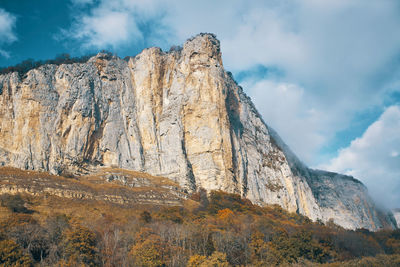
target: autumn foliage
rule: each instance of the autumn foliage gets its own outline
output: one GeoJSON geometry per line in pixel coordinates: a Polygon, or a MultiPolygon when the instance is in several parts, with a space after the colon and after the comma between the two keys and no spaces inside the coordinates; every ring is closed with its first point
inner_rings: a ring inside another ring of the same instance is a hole
{"type": "Polygon", "coordinates": [[[200,190],[178,207],[149,205],[145,206],[129,207],[101,202],[90,202],[82,200],[69,200],[52,197],[43,198],[21,195],[16,197],[4,196],[0,211],[0,266],[179,266],[363,266],[400,266],[400,230],[384,230],[377,232],[370,232],[366,230],[349,231],[331,223],[312,222],[307,218],[298,214],[286,212],[277,206],[259,207],[238,195],[215,191],[208,193],[200,190]],[[25,209],[33,212],[24,213],[25,209]]]}

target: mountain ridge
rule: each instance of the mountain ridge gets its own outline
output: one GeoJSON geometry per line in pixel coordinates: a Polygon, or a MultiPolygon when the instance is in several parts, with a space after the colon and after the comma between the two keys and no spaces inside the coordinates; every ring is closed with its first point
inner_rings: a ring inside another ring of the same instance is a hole
{"type": "Polygon", "coordinates": [[[224,70],[219,42],[213,34],[200,34],[186,41],[182,49],[174,49],[168,53],[162,52],[160,48],[149,48],[126,61],[102,52],[85,62],[58,66],[44,65],[29,71],[23,78],[15,73],[0,75],[0,104],[0,165],[28,169],[47,171],[54,174],[71,173],[82,175],[94,172],[104,167],[116,167],[144,172],[154,175],[169,177],[191,192],[201,188],[238,193],[257,204],[277,204],[290,211],[295,211],[316,220],[328,221],[332,219],[338,224],[346,228],[364,228],[375,230],[385,227],[395,227],[390,219],[380,216],[364,185],[357,180],[346,176],[307,168],[289,149],[274,130],[268,127],[249,98],[229,73],[224,70]]]}

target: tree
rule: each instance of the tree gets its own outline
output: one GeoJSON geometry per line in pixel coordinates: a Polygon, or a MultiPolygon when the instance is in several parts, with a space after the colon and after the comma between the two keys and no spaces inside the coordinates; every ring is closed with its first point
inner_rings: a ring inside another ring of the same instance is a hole
{"type": "Polygon", "coordinates": [[[162,248],[160,237],[156,235],[151,235],[146,238],[143,242],[139,242],[133,246],[130,253],[133,257],[135,262],[138,266],[149,267],[154,267],[163,265],[164,262],[163,257],[165,253],[163,246],[162,248]]]}
{"type": "Polygon", "coordinates": [[[189,259],[187,267],[229,267],[230,265],[227,260],[226,255],[226,254],[217,251],[208,257],[203,256],[199,255],[194,255],[189,259]]]}
{"type": "Polygon", "coordinates": [[[48,218],[47,219],[44,227],[47,231],[48,239],[48,255],[45,260],[46,264],[50,266],[56,266],[58,261],[59,262],[61,258],[63,253],[64,247],[62,243],[63,235],[64,230],[69,227],[68,219],[65,215],[61,214],[55,214],[48,218]]]}
{"type": "Polygon", "coordinates": [[[24,255],[21,249],[20,248],[14,241],[10,240],[2,240],[4,241],[0,241],[0,265],[3,266],[21,266],[25,267],[32,266],[32,262],[28,256],[24,255]]]}
{"type": "Polygon", "coordinates": [[[225,208],[227,209],[219,210],[218,213],[218,218],[223,221],[227,222],[231,222],[233,220],[234,214],[229,208],[225,208]]]}
{"type": "Polygon", "coordinates": [[[187,267],[197,267],[202,265],[207,259],[207,258],[208,257],[196,254],[190,257],[188,262],[187,267]]]}
{"type": "Polygon", "coordinates": [[[86,264],[90,266],[96,266],[97,261],[96,248],[96,236],[93,232],[88,229],[81,226],[76,226],[75,228],[68,230],[65,234],[65,251],[66,255],[70,262],[82,263],[86,264]]]}
{"type": "Polygon", "coordinates": [[[19,245],[30,253],[35,262],[40,262],[48,256],[49,250],[49,246],[50,242],[48,233],[46,229],[35,223],[36,224],[26,224],[14,227],[10,230],[9,236],[13,238],[19,245]]]}
{"type": "Polygon", "coordinates": [[[227,260],[226,254],[217,251],[207,258],[207,260],[201,265],[199,266],[204,267],[211,267],[209,266],[216,267],[229,267],[230,265],[227,260]]]}
{"type": "Polygon", "coordinates": [[[136,265],[146,267],[152,267],[161,266],[167,262],[170,252],[168,244],[162,241],[160,236],[153,231],[152,229],[148,228],[142,228],[140,232],[136,236],[136,244],[131,248],[130,254],[133,258],[136,265]]]}
{"type": "Polygon", "coordinates": [[[6,207],[11,211],[17,213],[26,213],[28,214],[33,212],[25,207],[25,202],[21,196],[20,194],[14,195],[13,195],[6,194],[2,196],[2,205],[6,207]]]}
{"type": "Polygon", "coordinates": [[[150,223],[152,221],[152,217],[150,213],[150,212],[147,211],[143,211],[140,215],[141,222],[142,221],[146,223],[150,223]]]}

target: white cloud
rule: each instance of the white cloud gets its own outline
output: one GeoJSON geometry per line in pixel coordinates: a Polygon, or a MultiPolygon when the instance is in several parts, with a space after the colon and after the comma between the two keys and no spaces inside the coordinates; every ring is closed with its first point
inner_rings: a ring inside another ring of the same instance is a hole
{"type": "MultiPolygon", "coordinates": [[[[0,8],[0,48],[1,48],[6,45],[10,44],[16,41],[17,39],[15,32],[16,17],[12,14],[0,8]]],[[[0,55],[7,58],[11,55],[4,49],[0,49],[0,55]]]]}
{"type": "Polygon", "coordinates": [[[9,58],[10,57],[10,53],[4,50],[0,49],[0,55],[6,58],[9,58]]]}
{"type": "Polygon", "coordinates": [[[387,108],[377,121],[370,125],[361,137],[352,141],[349,147],[340,150],[339,155],[328,164],[319,167],[333,171],[345,173],[353,176],[359,179],[367,185],[372,196],[380,203],[390,208],[398,208],[400,204],[400,159],[398,151],[400,151],[400,106],[392,106],[387,108]]]}
{"type": "Polygon", "coordinates": [[[304,89],[295,84],[275,82],[268,80],[263,80],[259,81],[246,81],[243,86],[251,89],[250,93],[253,101],[263,115],[264,120],[275,129],[279,129],[278,133],[282,138],[292,149],[295,153],[302,156],[302,160],[306,161],[310,161],[317,152],[320,146],[326,141],[327,135],[321,130],[322,123],[326,117],[321,111],[315,110],[312,106],[307,104],[307,98],[304,89]]]}
{"type": "Polygon", "coordinates": [[[137,25],[133,22],[129,23],[129,15],[124,12],[104,12],[104,10],[98,10],[94,16],[84,16],[82,19],[83,25],[80,25],[80,30],[76,32],[74,37],[83,40],[83,46],[93,46],[99,48],[110,45],[114,47],[123,42],[124,42],[133,37],[138,38],[142,37],[140,32],[137,28],[137,25]]]}
{"type": "MultiPolygon", "coordinates": [[[[143,35],[138,26],[143,17],[148,19],[154,15],[152,12],[157,10],[151,4],[151,2],[141,1],[114,0],[108,1],[99,1],[98,4],[93,6],[88,14],[77,12],[74,15],[74,21],[70,29],[64,29],[62,32],[63,37],[78,40],[84,49],[93,48],[101,49],[110,48],[117,49],[123,45],[139,43],[143,40],[143,35]]],[[[92,4],[96,3],[91,0],[71,0],[75,6],[92,4]]]]}

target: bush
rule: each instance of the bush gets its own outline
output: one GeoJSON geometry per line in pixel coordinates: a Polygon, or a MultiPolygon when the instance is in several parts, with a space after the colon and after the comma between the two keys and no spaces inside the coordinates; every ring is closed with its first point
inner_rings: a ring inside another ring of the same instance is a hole
{"type": "Polygon", "coordinates": [[[27,224],[23,225],[17,226],[11,229],[9,236],[13,238],[20,246],[30,253],[35,262],[39,262],[48,256],[49,250],[49,238],[47,230],[38,224],[27,224]]]}
{"type": "Polygon", "coordinates": [[[209,202],[208,209],[210,213],[217,214],[219,210],[228,209],[241,212],[255,209],[254,205],[252,204],[250,200],[241,198],[241,196],[237,194],[222,192],[224,191],[211,191],[209,198],[209,202]]]}
{"type": "Polygon", "coordinates": [[[21,249],[20,248],[14,241],[10,240],[2,240],[4,241],[0,241],[0,265],[3,266],[32,266],[32,262],[28,256],[24,255],[21,249]]]}
{"type": "Polygon", "coordinates": [[[140,215],[140,220],[145,223],[150,223],[152,221],[152,217],[150,213],[151,212],[146,211],[143,211],[140,215]]]}
{"type": "Polygon", "coordinates": [[[213,254],[208,257],[203,256],[199,255],[195,255],[190,258],[188,262],[188,267],[229,267],[230,265],[226,258],[226,254],[219,252],[214,252],[213,254]]]}
{"type": "Polygon", "coordinates": [[[142,230],[137,234],[136,239],[136,244],[131,248],[130,254],[133,258],[136,265],[134,266],[152,267],[161,266],[168,261],[167,255],[171,254],[170,253],[168,245],[164,243],[161,239],[159,235],[153,233],[152,229],[146,228],[142,228],[142,230]]]}
{"type": "Polygon", "coordinates": [[[68,230],[65,234],[65,251],[66,255],[70,262],[77,263],[82,263],[86,264],[90,266],[97,266],[96,243],[96,236],[93,232],[86,228],[78,226],[73,229],[68,230]]]}
{"type": "Polygon", "coordinates": [[[20,194],[14,195],[4,194],[1,199],[2,203],[2,207],[3,206],[7,207],[10,211],[17,213],[24,213],[28,214],[33,212],[25,207],[25,202],[21,196],[20,194]]]}

